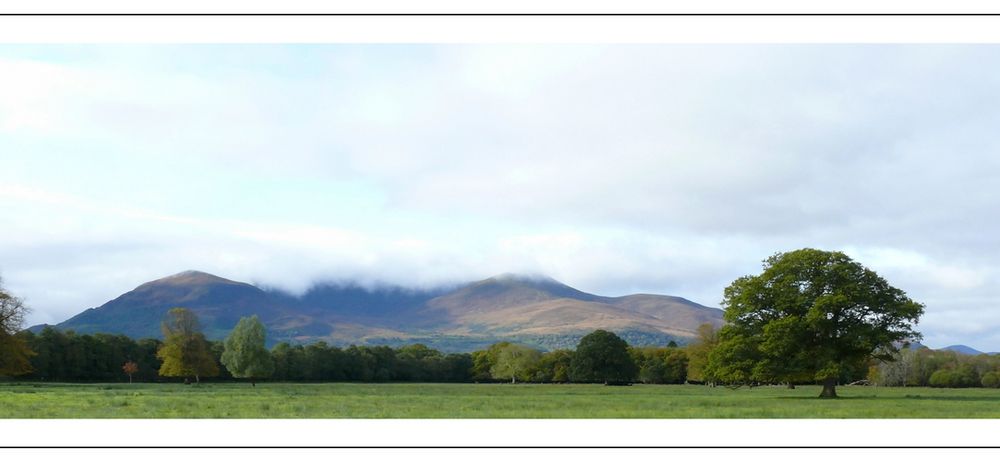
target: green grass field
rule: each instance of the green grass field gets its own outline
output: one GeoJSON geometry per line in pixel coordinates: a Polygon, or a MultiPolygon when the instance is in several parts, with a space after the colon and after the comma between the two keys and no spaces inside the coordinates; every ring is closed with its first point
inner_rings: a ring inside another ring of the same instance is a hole
{"type": "Polygon", "coordinates": [[[781,387],[744,388],[735,390],[691,385],[611,387],[596,385],[510,384],[289,384],[263,383],[252,389],[248,384],[214,383],[192,386],[177,384],[68,384],[0,383],[0,418],[996,418],[1000,417],[1000,389],[960,389],[838,387],[839,400],[819,400],[819,387],[802,386],[792,390],[781,387]]]}

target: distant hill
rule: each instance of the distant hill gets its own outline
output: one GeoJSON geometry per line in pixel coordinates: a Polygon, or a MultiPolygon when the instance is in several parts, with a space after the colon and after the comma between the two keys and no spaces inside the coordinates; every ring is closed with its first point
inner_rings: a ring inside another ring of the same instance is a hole
{"type": "Polygon", "coordinates": [[[292,307],[253,285],[234,281],[198,271],[186,271],[175,275],[148,282],[98,307],[89,309],[55,326],[60,329],[73,330],[79,333],[106,333],[123,334],[135,338],[161,337],[160,325],[166,314],[172,307],[186,307],[197,313],[204,331],[209,338],[220,338],[227,334],[242,316],[257,315],[266,323],[292,315],[292,307]]]}
{"type": "Polygon", "coordinates": [[[911,350],[920,350],[925,349],[929,351],[953,351],[962,354],[975,356],[976,355],[984,354],[995,355],[1000,353],[995,352],[985,353],[965,345],[952,345],[937,349],[931,348],[919,342],[911,342],[908,347],[911,350]]]}
{"type": "Polygon", "coordinates": [[[85,333],[101,332],[127,335],[134,338],[160,337],[160,324],[169,308],[184,307],[196,312],[209,339],[223,339],[242,316],[258,315],[268,329],[269,344],[284,341],[303,343],[322,340],[334,344],[378,344],[397,345],[420,342],[445,351],[468,351],[502,340],[512,340],[548,349],[573,347],[583,335],[597,329],[613,330],[635,345],[663,345],[673,339],[682,344],[694,337],[699,324],[722,325],[722,311],[673,296],[641,294],[618,297],[606,297],[583,292],[549,278],[506,274],[463,285],[422,290],[393,286],[366,287],[354,284],[319,283],[300,296],[260,288],[198,271],[188,271],[144,284],[99,307],[89,309],[53,327],[85,333]]]}
{"type": "Polygon", "coordinates": [[[549,278],[533,278],[507,274],[470,284],[457,290],[429,300],[419,313],[417,319],[449,334],[466,334],[489,333],[511,335],[541,335],[568,332],[588,332],[598,329],[653,332],[682,337],[693,337],[698,326],[704,323],[721,324],[721,310],[702,306],[682,298],[657,295],[635,295],[611,298],[585,293],[549,278]]]}
{"type": "Polygon", "coordinates": [[[971,355],[979,355],[985,353],[965,345],[951,345],[942,348],[939,350],[943,350],[954,351],[962,354],[971,355]]]}

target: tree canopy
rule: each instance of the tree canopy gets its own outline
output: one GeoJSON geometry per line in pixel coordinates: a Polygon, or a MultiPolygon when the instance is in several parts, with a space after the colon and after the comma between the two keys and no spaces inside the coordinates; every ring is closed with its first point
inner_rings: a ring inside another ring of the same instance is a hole
{"type": "Polygon", "coordinates": [[[711,323],[703,323],[697,329],[697,336],[692,342],[688,344],[685,350],[688,358],[687,373],[686,379],[695,382],[713,383],[715,380],[711,375],[706,373],[710,353],[716,346],[718,342],[718,331],[711,323]]]}
{"type": "Polygon", "coordinates": [[[514,344],[508,344],[500,349],[497,353],[495,361],[490,370],[491,375],[495,378],[510,379],[512,383],[516,383],[517,379],[524,381],[530,380],[532,370],[539,362],[542,356],[541,352],[530,347],[514,344]]]}
{"type": "Polygon", "coordinates": [[[493,366],[496,362],[499,351],[507,346],[512,345],[509,341],[498,342],[493,344],[485,350],[474,351],[472,354],[473,365],[472,370],[473,380],[478,381],[486,381],[494,379],[491,372],[493,366]]]}
{"type": "Polygon", "coordinates": [[[22,375],[31,371],[30,357],[34,355],[24,340],[16,335],[23,325],[24,319],[29,310],[24,304],[22,299],[14,296],[5,291],[0,280],[0,376],[15,375],[22,375]]]}
{"type": "Polygon", "coordinates": [[[614,333],[603,330],[596,330],[581,339],[571,361],[571,379],[576,382],[602,382],[607,383],[632,381],[637,375],[637,367],[629,353],[627,343],[614,333]]]}
{"type": "Polygon", "coordinates": [[[638,369],[638,380],[643,383],[654,384],[675,384],[684,383],[687,377],[688,357],[685,351],[675,347],[668,347],[664,348],[650,347],[642,347],[630,348],[630,353],[638,369]]]}
{"type": "Polygon", "coordinates": [[[573,354],[572,350],[561,349],[543,353],[533,372],[532,381],[541,382],[550,382],[563,383],[571,381],[569,372],[573,354]]]}
{"type": "Polygon", "coordinates": [[[251,379],[251,383],[255,385],[255,379],[270,377],[274,370],[274,363],[265,345],[265,328],[256,315],[242,318],[224,342],[224,351],[221,357],[221,361],[233,377],[251,379]]]}
{"type": "Polygon", "coordinates": [[[159,371],[160,376],[175,377],[186,377],[193,376],[199,383],[201,377],[211,377],[219,374],[219,370],[205,338],[201,332],[196,315],[192,312],[184,308],[173,308],[168,313],[167,319],[161,325],[164,336],[164,343],[156,355],[163,361],[159,371]]]}
{"type": "Polygon", "coordinates": [[[132,383],[132,379],[133,375],[139,371],[139,367],[137,363],[133,361],[128,361],[123,364],[122,369],[125,374],[129,376],[129,383],[132,383]]]}
{"type": "Polygon", "coordinates": [[[920,338],[914,327],[923,311],[923,305],[912,300],[901,290],[891,286],[880,276],[842,253],[808,248],[774,255],[764,261],[764,270],[760,275],[740,277],[725,289],[723,304],[727,324],[719,332],[718,344],[710,355],[708,373],[721,381],[731,383],[821,381],[824,387],[820,397],[836,397],[835,387],[839,377],[860,368],[867,369],[867,362],[872,359],[890,360],[901,345],[920,338]]]}

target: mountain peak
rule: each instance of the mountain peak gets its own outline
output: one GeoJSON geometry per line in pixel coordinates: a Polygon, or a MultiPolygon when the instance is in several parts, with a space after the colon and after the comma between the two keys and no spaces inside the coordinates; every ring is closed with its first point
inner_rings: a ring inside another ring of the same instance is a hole
{"type": "Polygon", "coordinates": [[[504,273],[472,284],[470,287],[502,289],[507,290],[526,290],[539,291],[561,297],[580,298],[592,297],[592,295],[581,292],[555,279],[545,275],[539,274],[509,273],[504,273]]]}
{"type": "Polygon", "coordinates": [[[579,291],[545,275],[531,275],[511,273],[505,273],[472,283],[450,294],[447,298],[454,298],[458,305],[466,304],[473,305],[472,300],[489,300],[491,304],[498,304],[503,306],[521,303],[530,303],[561,298],[568,298],[580,300],[592,300],[599,297],[579,291]]]}
{"type": "Polygon", "coordinates": [[[506,272],[486,279],[486,281],[505,282],[540,283],[547,284],[566,285],[550,277],[539,274],[525,274],[506,272]]]}
{"type": "Polygon", "coordinates": [[[195,270],[188,270],[149,282],[143,285],[194,285],[217,284],[242,284],[235,281],[230,280],[204,272],[195,270]]]}
{"type": "Polygon", "coordinates": [[[211,274],[202,271],[194,270],[186,270],[167,277],[167,278],[188,277],[218,277],[211,274]]]}
{"type": "Polygon", "coordinates": [[[971,355],[979,355],[984,353],[968,346],[959,344],[960,345],[950,345],[940,349],[945,350],[957,352],[962,354],[971,355]]]}

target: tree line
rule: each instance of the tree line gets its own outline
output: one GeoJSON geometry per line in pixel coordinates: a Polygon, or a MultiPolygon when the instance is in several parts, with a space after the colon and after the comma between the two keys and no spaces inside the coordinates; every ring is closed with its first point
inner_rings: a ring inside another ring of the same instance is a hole
{"type": "Polygon", "coordinates": [[[990,356],[965,357],[953,353],[907,349],[922,336],[914,329],[925,307],[872,271],[841,252],[807,248],[775,254],[763,261],[762,273],[738,278],[723,290],[724,326],[717,330],[707,325],[698,329],[698,339],[686,347],[633,348],[615,334],[600,330],[583,337],[575,350],[540,351],[528,346],[502,342],[468,354],[445,354],[422,345],[402,347],[333,347],[321,342],[308,345],[279,344],[269,351],[263,349],[263,328],[257,320],[244,319],[226,342],[207,342],[181,310],[165,323],[162,346],[151,340],[133,341],[115,336],[78,336],[47,331],[13,335],[11,328],[19,323],[19,299],[0,297],[0,354],[0,374],[17,375],[34,368],[33,376],[65,380],[108,380],[115,375],[115,363],[132,377],[149,380],[161,377],[226,377],[304,381],[491,381],[530,382],[676,383],[689,382],[732,386],[819,383],[823,386],[820,398],[836,398],[836,385],[864,380],[877,384],[951,387],[1000,386],[1000,360],[990,356]]]}
{"type": "MultiPolygon", "coordinates": [[[[576,381],[597,382],[596,377],[577,374],[576,379],[571,375],[574,350],[539,351],[528,346],[504,342],[470,353],[443,353],[420,344],[392,348],[385,346],[351,346],[344,348],[316,342],[306,345],[277,344],[267,352],[274,367],[269,380],[287,382],[501,382],[568,383],[576,381]]],[[[158,374],[164,361],[156,355],[165,343],[157,339],[135,340],[124,335],[82,334],[46,327],[38,333],[24,331],[16,335],[35,353],[29,360],[32,371],[18,377],[23,380],[109,382],[129,381],[152,382],[181,379],[158,374]],[[130,374],[123,368],[131,362],[136,369],[130,374]]],[[[840,384],[866,380],[879,386],[982,387],[1000,387],[1000,355],[969,355],[947,350],[924,349],[901,349],[891,361],[871,361],[839,378],[840,384]]],[[[609,378],[653,384],[704,383],[725,383],[705,371],[710,353],[717,343],[718,331],[707,324],[699,328],[699,337],[685,347],[626,347],[630,361],[621,361],[622,374],[609,378]]],[[[235,380],[223,363],[224,341],[205,341],[214,369],[208,372],[213,380],[235,380]]],[[[805,379],[796,383],[812,383],[805,379]]]]}
{"type": "Polygon", "coordinates": [[[872,383],[881,386],[924,386],[948,388],[966,388],[975,387],[996,388],[1000,387],[1000,355],[970,355],[948,350],[933,350],[925,347],[918,349],[904,349],[895,354],[891,361],[877,361],[870,366],[867,379],[872,383]]]}
{"type": "Polygon", "coordinates": [[[180,307],[169,310],[161,326],[163,340],[153,339],[134,340],[124,335],[83,334],[46,327],[37,334],[30,331],[18,331],[28,310],[19,299],[9,295],[0,288],[0,376],[18,376],[26,380],[72,381],[160,381],[172,378],[200,383],[201,378],[246,379],[254,386],[258,380],[267,378],[280,381],[347,381],[476,382],[483,381],[540,382],[665,383],[684,383],[687,375],[688,355],[673,342],[664,348],[633,348],[613,332],[597,330],[583,337],[576,349],[546,352],[524,345],[501,341],[480,352],[446,354],[421,344],[393,348],[385,346],[353,346],[342,348],[318,342],[307,345],[280,343],[270,350],[265,349],[265,328],[256,316],[241,319],[223,342],[208,341],[201,331],[197,317],[192,311],[180,307]]]}
{"type": "Polygon", "coordinates": [[[598,330],[584,337],[576,350],[541,351],[529,346],[501,341],[486,349],[469,353],[444,353],[421,344],[393,348],[386,346],[351,346],[343,348],[320,341],[304,345],[293,345],[283,342],[266,351],[263,325],[255,317],[242,319],[225,341],[208,341],[198,332],[196,316],[187,309],[173,309],[164,324],[164,340],[152,339],[135,340],[123,335],[83,334],[46,327],[38,333],[23,331],[16,335],[33,353],[30,358],[30,371],[19,376],[23,380],[103,382],[128,381],[150,382],[211,379],[225,381],[243,378],[253,382],[263,379],[286,382],[317,382],[340,381],[369,382],[516,382],[553,383],[585,382],[612,383],[685,383],[688,358],[685,349],[672,344],[668,347],[632,347],[614,333],[598,330]]]}

